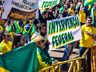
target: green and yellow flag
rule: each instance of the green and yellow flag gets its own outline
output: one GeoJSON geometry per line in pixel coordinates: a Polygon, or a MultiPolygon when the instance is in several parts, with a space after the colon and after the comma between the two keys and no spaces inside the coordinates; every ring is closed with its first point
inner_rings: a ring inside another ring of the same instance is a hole
{"type": "Polygon", "coordinates": [[[93,5],[94,3],[95,1],[96,3],[96,0],[84,0],[84,6],[93,5]]]}
{"type": "Polygon", "coordinates": [[[0,72],[37,72],[38,64],[36,53],[36,44],[35,43],[31,43],[25,46],[23,46],[19,48],[17,48],[10,52],[4,54],[0,56],[0,72]]]}

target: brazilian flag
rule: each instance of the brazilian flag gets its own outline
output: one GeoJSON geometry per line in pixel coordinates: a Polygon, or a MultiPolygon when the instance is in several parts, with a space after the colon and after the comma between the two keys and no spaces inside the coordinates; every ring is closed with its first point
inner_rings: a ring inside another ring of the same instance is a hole
{"type": "Polygon", "coordinates": [[[14,50],[9,52],[2,55],[0,55],[0,72],[37,72],[38,64],[36,53],[36,44],[35,43],[31,43],[25,46],[23,46],[19,48],[14,49],[14,50]]]}
{"type": "Polygon", "coordinates": [[[94,3],[95,1],[96,3],[96,0],[84,0],[84,6],[93,5],[94,3]]]}

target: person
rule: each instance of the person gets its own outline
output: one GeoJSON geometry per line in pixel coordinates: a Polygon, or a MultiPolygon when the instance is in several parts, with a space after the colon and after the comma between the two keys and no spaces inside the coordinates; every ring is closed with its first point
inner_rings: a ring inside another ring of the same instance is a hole
{"type": "Polygon", "coordinates": [[[45,24],[43,23],[41,24],[39,24],[35,27],[37,28],[34,34],[31,38],[31,41],[33,41],[35,37],[39,36],[40,34],[45,40],[45,48],[46,46],[45,51],[47,51],[49,50],[49,46],[50,42],[48,41],[47,34],[47,29],[45,24]]]}
{"type": "Polygon", "coordinates": [[[70,15],[74,15],[75,14],[75,10],[74,9],[73,4],[70,4],[70,8],[68,10],[68,14],[70,15]]]}
{"type": "Polygon", "coordinates": [[[0,19],[2,16],[2,12],[3,14],[4,10],[3,6],[0,6],[0,19]]]}
{"type": "Polygon", "coordinates": [[[7,21],[5,25],[5,30],[9,32],[13,32],[14,30],[14,20],[9,20],[11,19],[7,20],[7,21]]]}
{"type": "Polygon", "coordinates": [[[4,28],[1,24],[0,26],[0,30],[4,30],[4,28]]]}
{"type": "Polygon", "coordinates": [[[14,46],[16,46],[20,40],[24,29],[24,22],[22,20],[18,21],[15,20],[14,23],[14,33],[15,37],[14,35],[14,41],[13,42],[14,46]]]}
{"type": "Polygon", "coordinates": [[[86,24],[84,26],[83,24],[81,28],[82,34],[82,39],[80,39],[80,44],[79,55],[82,56],[85,51],[85,50],[89,48],[89,50],[87,56],[87,63],[88,65],[87,66],[88,69],[89,67],[89,70],[87,72],[91,72],[90,69],[91,70],[90,67],[90,66],[88,66],[89,65],[90,65],[91,65],[90,60],[90,50],[95,41],[96,35],[96,29],[92,24],[92,17],[87,17],[86,24]]]}
{"type": "Polygon", "coordinates": [[[94,40],[96,33],[96,29],[92,24],[92,18],[91,17],[87,17],[87,19],[86,24],[82,26],[81,31],[82,29],[82,39],[80,41],[80,47],[82,47],[84,51],[80,51],[80,56],[82,56],[82,55],[86,49],[86,48],[90,48],[94,42],[94,40]]]}
{"type": "Polygon", "coordinates": [[[44,49],[48,51],[49,49],[49,45],[50,43],[47,37],[47,28],[45,24],[44,23],[40,25],[40,29],[38,30],[41,32],[39,32],[41,36],[45,39],[45,46],[46,48],[44,49]]]}
{"type": "Polygon", "coordinates": [[[34,24],[32,24],[31,20],[28,20],[25,25],[24,27],[23,34],[24,35],[26,39],[26,43],[29,43],[31,41],[31,37],[34,33],[35,32],[35,28],[34,24]]]}
{"type": "Polygon", "coordinates": [[[12,46],[11,35],[9,33],[5,31],[3,36],[3,40],[0,44],[0,53],[2,53],[3,54],[12,50],[12,46]]]}
{"type": "Polygon", "coordinates": [[[86,18],[86,14],[84,10],[84,7],[80,7],[79,14],[79,20],[81,24],[81,25],[85,24],[86,18]]]}
{"type": "Polygon", "coordinates": [[[19,35],[20,34],[22,34],[24,27],[24,22],[22,20],[18,21],[15,20],[14,23],[14,29],[15,31],[14,32],[19,35]]]}
{"type": "Polygon", "coordinates": [[[39,64],[38,69],[39,70],[43,68],[47,67],[55,63],[55,59],[54,59],[51,57],[50,56],[48,52],[44,50],[45,46],[45,41],[43,37],[39,35],[40,36],[35,37],[34,41],[36,42],[37,48],[37,56],[39,64]]]}
{"type": "Polygon", "coordinates": [[[14,48],[16,48],[26,45],[26,40],[24,36],[25,35],[22,35],[20,41],[19,43],[18,41],[17,47],[14,48]]]}
{"type": "Polygon", "coordinates": [[[39,23],[35,25],[36,29],[34,33],[31,37],[31,43],[33,41],[35,37],[39,36],[40,35],[39,31],[40,33],[39,29],[40,31],[40,23],[39,23]]]}
{"type": "MultiPolygon", "coordinates": [[[[63,57],[62,56],[61,61],[64,61],[69,60],[70,55],[72,54],[73,50],[76,46],[76,42],[72,42],[72,43],[67,44],[63,47],[65,47],[63,57]]],[[[62,65],[62,70],[66,70],[66,72],[69,68],[68,64],[67,63],[62,65]]]]}
{"type": "Polygon", "coordinates": [[[96,3],[95,1],[93,8],[91,9],[91,13],[92,21],[95,28],[96,26],[96,3]]]}
{"type": "Polygon", "coordinates": [[[4,30],[0,30],[0,44],[2,42],[3,38],[4,30]]]}

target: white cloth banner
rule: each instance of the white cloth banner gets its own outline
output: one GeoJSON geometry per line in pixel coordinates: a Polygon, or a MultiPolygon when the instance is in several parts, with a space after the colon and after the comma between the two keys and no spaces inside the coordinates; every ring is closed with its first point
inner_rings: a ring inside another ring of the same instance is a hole
{"type": "Polygon", "coordinates": [[[60,1],[58,0],[39,0],[38,5],[40,10],[47,9],[45,8],[50,8],[58,4],[59,4],[60,1]]]}
{"type": "Polygon", "coordinates": [[[9,14],[11,10],[12,6],[12,0],[6,0],[3,5],[4,11],[2,14],[2,19],[7,19],[7,17],[9,14]]]}
{"type": "Polygon", "coordinates": [[[38,8],[38,0],[13,0],[12,3],[13,7],[20,10],[28,12],[31,12],[38,8]]]}
{"type": "Polygon", "coordinates": [[[48,39],[50,42],[50,46],[49,46],[51,50],[54,49],[58,48],[65,45],[66,44],[79,40],[82,38],[81,31],[80,23],[78,17],[79,16],[72,16],[64,18],[63,18],[51,20],[47,21],[47,33],[48,39]]]}
{"type": "MultiPolygon", "coordinates": [[[[34,16],[34,14],[36,14],[37,12],[36,12],[38,8],[38,0],[5,0],[4,5],[3,4],[4,12],[3,12],[2,17],[3,19],[7,19],[8,14],[12,11],[11,16],[14,18],[14,15],[16,17],[16,14],[17,14],[17,16],[21,15],[22,17],[19,18],[20,19],[20,18],[23,19],[24,18],[24,19],[27,18],[29,16],[29,18],[31,18],[31,16],[34,16]],[[33,15],[32,12],[35,12],[33,15]],[[14,10],[16,11],[16,13],[14,12],[14,10]],[[24,17],[24,14],[26,17],[24,17]],[[13,14],[13,12],[15,13],[13,14]],[[13,10],[13,9],[15,9],[13,10]],[[20,12],[20,11],[22,11],[20,12]],[[28,14],[28,13],[30,13],[28,14]],[[21,13],[21,14],[20,14],[21,13]],[[30,15],[29,14],[30,14],[30,15]]],[[[36,16],[38,17],[37,15],[35,15],[36,16]]]]}

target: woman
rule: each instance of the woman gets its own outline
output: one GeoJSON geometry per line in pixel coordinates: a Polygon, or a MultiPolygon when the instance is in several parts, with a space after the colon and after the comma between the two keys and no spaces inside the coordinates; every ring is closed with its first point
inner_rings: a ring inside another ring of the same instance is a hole
{"type": "Polygon", "coordinates": [[[4,32],[3,39],[3,40],[0,44],[0,51],[2,54],[8,52],[12,50],[12,43],[11,36],[8,32],[4,32]]]}

